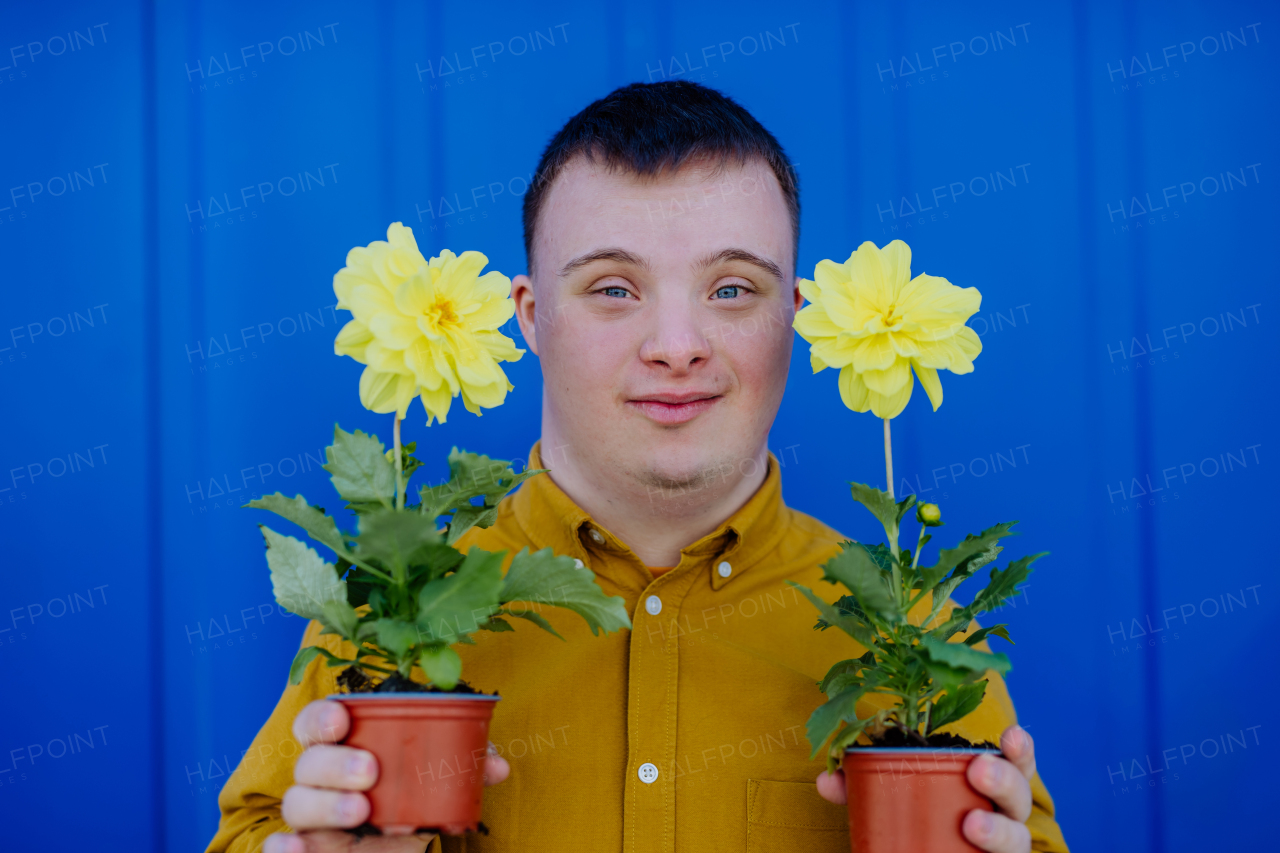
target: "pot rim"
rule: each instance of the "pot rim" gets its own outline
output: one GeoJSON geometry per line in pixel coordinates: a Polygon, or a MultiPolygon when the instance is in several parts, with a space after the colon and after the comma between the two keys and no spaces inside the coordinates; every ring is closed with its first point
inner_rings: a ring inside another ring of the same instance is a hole
{"type": "Polygon", "coordinates": [[[1002,751],[998,749],[947,747],[868,747],[859,746],[845,748],[845,754],[937,754],[980,755],[985,754],[1002,755],[1002,751]]]}
{"type": "Polygon", "coordinates": [[[475,694],[462,694],[431,692],[363,693],[347,694],[330,694],[324,698],[333,701],[355,701],[360,702],[369,701],[373,702],[394,700],[398,701],[411,700],[434,701],[480,701],[497,702],[502,698],[497,695],[475,694]]]}

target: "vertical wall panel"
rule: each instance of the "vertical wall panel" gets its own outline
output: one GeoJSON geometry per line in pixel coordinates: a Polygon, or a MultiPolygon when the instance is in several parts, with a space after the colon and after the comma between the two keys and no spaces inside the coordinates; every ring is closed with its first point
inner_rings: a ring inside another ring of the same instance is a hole
{"type": "MultiPolygon", "coordinates": [[[[201,850],[217,825],[216,795],[276,700],[303,626],[274,607],[254,515],[238,507],[259,492],[326,494],[320,463],[334,423],[385,433],[385,423],[357,404],[359,366],[331,354],[340,322],[330,284],[349,247],[383,237],[391,220],[412,226],[424,251],[480,249],[507,275],[524,271],[519,208],[540,151],[565,118],[623,82],[690,78],[730,93],[774,131],[797,163],[804,193],[799,273],[826,257],[842,260],[862,241],[907,240],[915,266],[984,292],[976,373],[945,377],[946,404],[934,414],[920,393],[894,425],[900,488],[941,504],[953,534],[1019,517],[1022,548],[1052,552],[1002,615],[1017,639],[1009,684],[1074,850],[1163,851],[1261,847],[1263,805],[1276,799],[1268,710],[1278,699],[1264,655],[1278,623],[1267,578],[1276,501],[1268,482],[1276,410],[1272,376],[1277,119],[1272,6],[1261,3],[834,3],[557,3],[480,5],[407,2],[80,2],[9,7],[0,24],[0,253],[0,538],[8,557],[0,585],[0,814],[12,849],[201,850]]],[[[843,481],[880,478],[880,424],[842,409],[831,371],[813,375],[798,340],[786,398],[770,438],[791,504],[858,538],[875,536],[843,481]]],[[[537,436],[541,376],[531,354],[508,371],[517,389],[503,409],[431,429],[407,423],[440,474],[444,449],[456,444],[522,460],[537,436]]]]}

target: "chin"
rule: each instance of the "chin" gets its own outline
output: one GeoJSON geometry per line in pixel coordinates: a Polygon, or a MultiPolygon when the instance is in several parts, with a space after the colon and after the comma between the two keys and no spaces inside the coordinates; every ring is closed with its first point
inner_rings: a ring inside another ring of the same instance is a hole
{"type": "Polygon", "coordinates": [[[644,448],[634,461],[637,478],[646,485],[674,490],[695,491],[710,488],[726,488],[742,477],[754,473],[756,467],[754,460],[760,444],[749,447],[741,441],[742,435],[729,435],[718,425],[707,423],[692,429],[665,429],[648,431],[647,441],[637,441],[634,447],[644,448]]]}

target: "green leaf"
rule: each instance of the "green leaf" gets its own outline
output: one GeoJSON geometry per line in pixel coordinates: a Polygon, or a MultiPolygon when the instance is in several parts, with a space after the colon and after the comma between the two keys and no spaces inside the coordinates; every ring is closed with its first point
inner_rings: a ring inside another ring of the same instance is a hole
{"type": "Polygon", "coordinates": [[[1013,644],[1012,640],[1008,633],[1006,624],[1001,624],[988,627],[982,628],[965,638],[963,641],[965,645],[973,646],[990,636],[998,636],[1013,644]]]}
{"type": "Polygon", "coordinates": [[[531,622],[546,631],[563,640],[565,640],[544,617],[537,613],[530,610],[518,611],[511,610],[508,608],[504,608],[498,612],[503,615],[524,619],[531,622]]]}
{"type": "Polygon", "coordinates": [[[888,547],[882,543],[874,545],[861,544],[876,565],[885,572],[891,572],[893,567],[893,559],[892,554],[888,547]]]}
{"type": "Polygon", "coordinates": [[[823,621],[830,626],[838,627],[864,646],[869,648],[875,645],[875,634],[871,628],[852,615],[843,613],[835,607],[827,603],[806,587],[787,579],[787,584],[796,588],[818,609],[823,621]]]}
{"type": "Polygon", "coordinates": [[[458,654],[451,648],[446,645],[425,647],[419,655],[419,664],[433,685],[443,690],[452,690],[457,684],[461,675],[462,662],[458,654]]]}
{"type": "Polygon", "coordinates": [[[345,639],[354,642],[359,626],[359,617],[354,608],[346,601],[331,600],[324,603],[322,609],[324,616],[323,622],[345,639]]]}
{"type": "Polygon", "coordinates": [[[901,519],[915,502],[915,495],[909,495],[900,502],[895,502],[893,497],[886,492],[861,483],[851,483],[852,495],[855,500],[867,507],[882,524],[890,542],[896,542],[901,519]]]}
{"type": "Polygon", "coordinates": [[[850,688],[831,698],[812,713],[806,724],[806,736],[812,748],[811,759],[817,756],[827,741],[845,719],[856,717],[855,711],[856,703],[865,690],[862,686],[850,688]]]}
{"type": "Polygon", "coordinates": [[[901,621],[902,615],[886,576],[862,544],[849,542],[843,544],[843,550],[822,566],[825,580],[840,583],[850,590],[864,611],[890,622],[901,621]]]}
{"type": "Polygon", "coordinates": [[[983,699],[987,684],[986,680],[970,684],[962,685],[949,689],[934,705],[930,712],[930,723],[927,735],[948,724],[959,720],[978,708],[983,699]]]}
{"type": "Polygon", "coordinates": [[[420,489],[421,512],[433,519],[470,505],[474,498],[483,498],[483,507],[492,508],[508,493],[523,481],[546,470],[544,469],[529,470],[516,475],[509,462],[459,450],[455,446],[449,454],[450,481],[437,486],[420,489]]]}
{"type": "Polygon", "coordinates": [[[479,507],[468,504],[457,508],[448,526],[447,543],[451,545],[457,542],[459,538],[473,527],[487,528],[496,522],[498,510],[496,506],[492,507],[479,507]]]}
{"type": "MultiPolygon", "coordinates": [[[[412,455],[416,449],[416,442],[409,442],[401,446],[403,482],[407,484],[413,473],[424,463],[412,455]]],[[[394,469],[394,448],[387,450],[385,454],[394,469]]]]}
{"type": "Polygon", "coordinates": [[[1027,556],[1013,562],[1004,570],[995,569],[991,571],[989,584],[984,590],[978,593],[970,607],[974,616],[997,608],[1017,594],[1017,586],[1025,581],[1031,572],[1031,564],[1049,552],[1042,552],[1037,554],[1027,556]]]}
{"type": "Polygon", "coordinates": [[[326,448],[327,463],[322,467],[330,473],[333,484],[338,493],[351,504],[366,506],[373,501],[387,508],[392,508],[395,496],[395,476],[393,464],[386,458],[384,446],[376,437],[367,435],[359,430],[349,434],[336,425],[334,444],[326,448]]]}
{"type": "Polygon", "coordinates": [[[384,617],[370,623],[375,633],[377,646],[390,653],[387,657],[394,662],[399,662],[422,638],[415,624],[398,619],[384,617]]]}
{"type": "Polygon", "coordinates": [[[328,660],[327,665],[331,667],[345,664],[350,665],[356,662],[337,657],[320,646],[308,646],[299,650],[295,657],[290,669],[289,678],[289,685],[295,685],[300,684],[305,674],[305,670],[312,660],[322,655],[328,660]]]}
{"type": "Polygon", "coordinates": [[[514,557],[504,580],[500,598],[504,605],[513,601],[532,602],[561,607],[574,611],[584,618],[594,634],[632,628],[624,600],[617,596],[606,596],[597,583],[593,572],[586,568],[578,568],[572,558],[554,555],[549,547],[533,553],[524,548],[514,557]]]}
{"type": "Polygon", "coordinates": [[[267,544],[267,558],[276,601],[287,610],[304,618],[318,620],[330,627],[324,612],[324,604],[333,601],[346,602],[346,585],[338,576],[333,565],[322,560],[315,551],[293,537],[284,536],[262,525],[261,529],[267,544]]]}
{"type": "Polygon", "coordinates": [[[248,502],[245,507],[266,509],[273,512],[303,528],[312,538],[328,547],[340,556],[347,553],[346,546],[333,518],[328,516],[320,509],[309,505],[304,497],[300,494],[291,499],[287,498],[280,492],[248,502]]]}
{"type": "Polygon", "coordinates": [[[500,608],[499,595],[503,585],[501,566],[505,552],[491,553],[472,546],[455,573],[429,582],[419,591],[417,625],[430,638],[451,643],[475,631],[500,608]]]}
{"type": "MultiPolygon", "coordinates": [[[[867,726],[877,718],[873,716],[866,719],[853,721],[848,721],[845,727],[841,729],[831,743],[830,751],[842,753],[847,748],[852,745],[867,726]]],[[[832,773],[838,766],[841,759],[828,755],[828,768],[832,773]]]]}
{"type": "Polygon", "coordinates": [[[486,630],[494,632],[512,632],[515,630],[511,624],[498,616],[494,616],[489,619],[489,621],[479,626],[481,630],[486,630]]]}
{"type": "Polygon", "coordinates": [[[442,538],[432,520],[418,513],[379,508],[359,517],[359,534],[356,538],[360,556],[367,560],[375,560],[385,567],[397,566],[402,569],[418,561],[420,557],[430,553],[431,546],[439,544],[442,538]]]}
{"type": "Polygon", "coordinates": [[[979,673],[991,670],[1004,674],[1012,668],[1007,655],[989,653],[974,649],[961,643],[950,643],[925,634],[920,640],[920,644],[931,660],[961,670],[979,673]]]}
{"type": "Polygon", "coordinates": [[[818,686],[821,691],[827,694],[829,698],[834,695],[842,692],[843,688],[833,689],[831,685],[838,679],[848,676],[853,676],[861,679],[860,672],[868,666],[862,658],[856,658],[838,662],[831,667],[818,686]]]}
{"type": "Polygon", "coordinates": [[[934,565],[920,570],[924,589],[932,589],[952,570],[967,560],[972,560],[965,575],[970,575],[984,564],[994,559],[999,552],[995,547],[1001,538],[1017,534],[1010,531],[1016,521],[994,525],[976,536],[969,534],[956,548],[940,550],[939,561],[934,565]]]}

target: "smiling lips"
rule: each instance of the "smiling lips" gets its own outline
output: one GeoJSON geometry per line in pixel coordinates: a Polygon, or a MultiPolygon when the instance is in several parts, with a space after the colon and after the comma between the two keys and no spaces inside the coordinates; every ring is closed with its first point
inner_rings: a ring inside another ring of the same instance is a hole
{"type": "Polygon", "coordinates": [[[722,399],[722,395],[698,391],[653,394],[627,401],[627,406],[636,408],[652,421],[665,426],[679,425],[690,421],[711,408],[722,399]]]}

